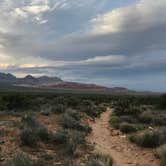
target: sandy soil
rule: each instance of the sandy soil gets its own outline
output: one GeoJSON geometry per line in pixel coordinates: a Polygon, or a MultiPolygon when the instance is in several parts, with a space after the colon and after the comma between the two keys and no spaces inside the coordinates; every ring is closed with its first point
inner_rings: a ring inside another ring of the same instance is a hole
{"type": "Polygon", "coordinates": [[[110,127],[108,123],[109,119],[111,115],[111,110],[109,107],[106,112],[102,114],[100,118],[96,119],[95,122],[89,122],[93,130],[91,134],[88,138],[89,142],[95,145],[95,151],[104,154],[108,154],[112,156],[114,161],[114,166],[159,166],[159,161],[155,158],[151,149],[147,149],[138,147],[135,145],[130,143],[127,139],[125,135],[124,135],[120,132],[111,128],[110,127]]]}

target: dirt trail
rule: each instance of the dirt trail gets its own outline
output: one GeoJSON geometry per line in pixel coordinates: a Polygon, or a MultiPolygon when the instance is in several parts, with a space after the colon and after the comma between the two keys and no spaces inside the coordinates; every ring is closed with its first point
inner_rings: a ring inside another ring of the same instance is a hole
{"type": "Polygon", "coordinates": [[[135,145],[130,143],[124,135],[118,131],[113,129],[109,127],[108,121],[111,114],[111,110],[109,107],[106,112],[101,115],[101,117],[94,122],[89,122],[91,127],[92,127],[92,134],[88,137],[88,141],[93,144],[95,144],[95,151],[99,152],[103,154],[110,154],[113,158],[114,162],[114,166],[159,166],[159,162],[154,156],[152,150],[138,147],[135,145]]]}

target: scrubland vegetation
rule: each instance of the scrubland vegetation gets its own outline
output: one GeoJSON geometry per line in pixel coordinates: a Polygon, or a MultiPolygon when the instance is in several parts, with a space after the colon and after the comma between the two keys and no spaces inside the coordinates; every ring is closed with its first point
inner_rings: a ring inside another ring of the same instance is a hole
{"type": "Polygon", "coordinates": [[[111,115],[109,123],[113,127],[128,135],[129,140],[137,145],[141,147],[152,148],[155,152],[156,156],[161,159],[161,164],[162,166],[166,165],[165,144],[166,146],[166,95],[163,95],[157,98],[154,97],[148,98],[145,97],[141,99],[142,98],[128,97],[117,100],[112,103],[113,107],[113,114],[111,115]]]}
{"type": "Polygon", "coordinates": [[[65,165],[70,166],[81,165],[88,165],[90,166],[95,164],[102,165],[106,163],[110,164],[112,160],[108,156],[100,155],[94,156],[92,152],[93,150],[93,146],[88,144],[86,140],[86,136],[91,133],[91,128],[86,121],[89,119],[93,119],[97,117],[106,110],[105,101],[109,99],[101,99],[97,96],[81,96],[67,95],[61,96],[45,94],[17,94],[13,93],[5,94],[5,93],[0,96],[0,111],[1,117],[0,121],[3,124],[0,127],[0,133],[4,132],[5,134],[0,137],[0,141],[3,140],[1,150],[1,165],[8,166],[42,166],[65,165]],[[6,153],[5,149],[8,145],[8,150],[6,153]],[[10,137],[9,143],[7,142],[10,137]],[[4,121],[6,122],[4,126],[4,121]]]}
{"type": "Polygon", "coordinates": [[[6,166],[51,166],[58,165],[76,166],[80,165],[93,166],[111,166],[113,162],[111,156],[104,155],[99,153],[95,154],[93,152],[93,145],[87,143],[86,137],[93,131],[87,122],[89,121],[93,121],[97,118],[109,107],[113,108],[113,112],[110,118],[110,126],[128,135],[129,142],[130,141],[138,146],[152,148],[155,156],[161,160],[161,164],[162,166],[166,165],[166,127],[166,95],[160,96],[120,96],[80,95],[64,95],[42,94],[25,94],[5,93],[0,95],[0,164],[6,166]]]}

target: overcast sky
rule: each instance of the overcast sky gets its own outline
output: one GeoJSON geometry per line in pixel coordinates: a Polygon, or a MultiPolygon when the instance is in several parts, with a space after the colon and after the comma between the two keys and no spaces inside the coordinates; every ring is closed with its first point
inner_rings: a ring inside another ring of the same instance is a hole
{"type": "Polygon", "coordinates": [[[0,72],[10,72],[18,76],[23,76],[27,74],[31,74],[35,76],[45,75],[58,76],[65,80],[99,84],[109,86],[120,86],[138,90],[166,91],[166,0],[74,0],[0,0],[0,72]]]}

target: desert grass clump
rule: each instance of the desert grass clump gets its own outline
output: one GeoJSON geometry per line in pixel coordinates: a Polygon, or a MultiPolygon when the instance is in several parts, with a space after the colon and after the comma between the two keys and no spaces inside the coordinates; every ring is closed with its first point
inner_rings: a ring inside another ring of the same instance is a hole
{"type": "Polygon", "coordinates": [[[163,145],[156,149],[155,154],[155,156],[161,160],[161,166],[165,166],[166,164],[166,144],[163,145]]]}
{"type": "Polygon", "coordinates": [[[108,155],[96,154],[92,154],[94,155],[90,156],[87,162],[87,166],[112,166],[113,164],[113,162],[112,157],[111,157],[108,155]]]}

